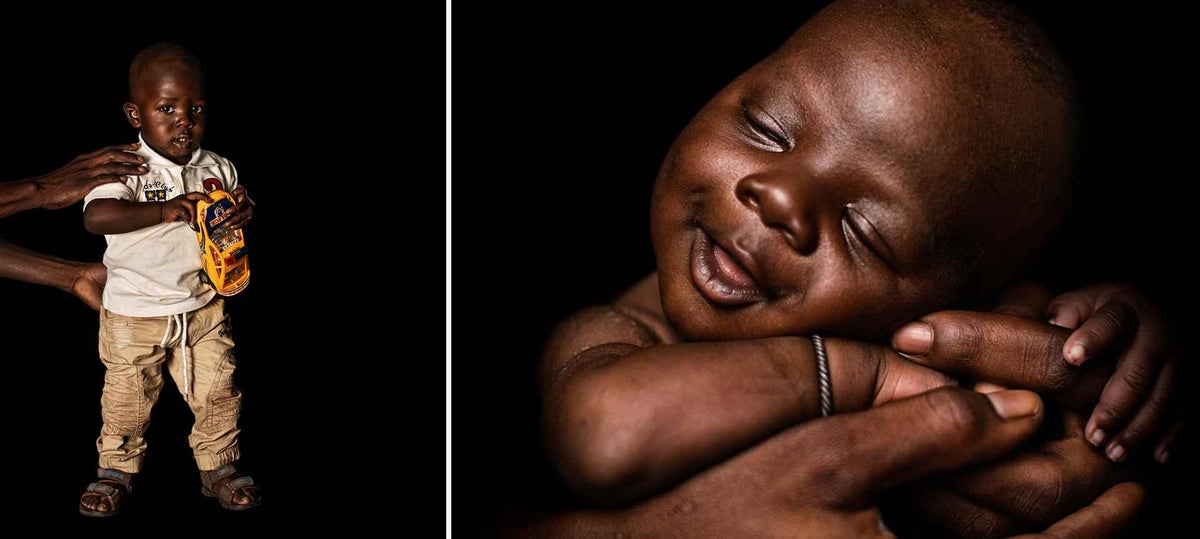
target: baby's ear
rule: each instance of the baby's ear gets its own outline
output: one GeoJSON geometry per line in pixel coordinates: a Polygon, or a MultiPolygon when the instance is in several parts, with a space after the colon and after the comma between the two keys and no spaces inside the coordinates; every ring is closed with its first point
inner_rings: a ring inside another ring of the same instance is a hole
{"type": "Polygon", "coordinates": [[[128,102],[123,105],[123,109],[126,117],[130,124],[135,128],[140,128],[141,125],[140,112],[136,104],[128,102]]]}

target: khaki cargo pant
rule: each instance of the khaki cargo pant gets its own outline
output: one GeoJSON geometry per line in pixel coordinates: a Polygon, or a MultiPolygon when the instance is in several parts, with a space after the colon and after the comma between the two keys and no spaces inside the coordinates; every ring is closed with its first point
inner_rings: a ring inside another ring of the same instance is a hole
{"type": "MultiPolygon", "coordinates": [[[[163,386],[162,370],[164,365],[182,394],[185,386],[182,344],[182,327],[179,317],[129,317],[101,309],[99,343],[100,357],[106,368],[105,381],[101,400],[103,425],[97,444],[100,466],[137,474],[141,468],[146,448],[144,436],[150,421],[150,412],[163,386]]],[[[198,468],[203,471],[213,470],[240,458],[237,423],[243,397],[232,381],[236,363],[232,350],[234,345],[223,300],[218,298],[201,308],[186,314],[190,393],[183,396],[196,417],[189,439],[198,468]]]]}

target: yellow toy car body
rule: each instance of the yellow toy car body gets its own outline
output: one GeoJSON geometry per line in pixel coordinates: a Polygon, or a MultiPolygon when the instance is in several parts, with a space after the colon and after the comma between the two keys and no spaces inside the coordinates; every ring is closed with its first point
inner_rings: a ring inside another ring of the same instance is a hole
{"type": "Polygon", "coordinates": [[[244,234],[244,230],[232,230],[221,226],[227,218],[231,216],[236,202],[230,194],[222,190],[217,190],[207,193],[213,202],[198,201],[196,209],[197,235],[201,251],[203,268],[201,278],[222,296],[232,296],[244,290],[249,283],[250,273],[244,234]]]}

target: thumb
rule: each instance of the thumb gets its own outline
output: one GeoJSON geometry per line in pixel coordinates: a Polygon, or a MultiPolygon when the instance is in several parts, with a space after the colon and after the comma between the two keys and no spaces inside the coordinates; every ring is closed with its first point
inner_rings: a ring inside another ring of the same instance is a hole
{"type": "Polygon", "coordinates": [[[1043,417],[1044,407],[1036,393],[1019,390],[1001,391],[984,395],[960,388],[942,388],[860,412],[836,416],[814,422],[804,431],[808,442],[801,445],[820,457],[810,459],[817,464],[805,470],[809,492],[826,492],[824,501],[832,505],[857,507],[870,503],[875,494],[910,480],[994,459],[1011,451],[1036,431],[1043,417]]]}

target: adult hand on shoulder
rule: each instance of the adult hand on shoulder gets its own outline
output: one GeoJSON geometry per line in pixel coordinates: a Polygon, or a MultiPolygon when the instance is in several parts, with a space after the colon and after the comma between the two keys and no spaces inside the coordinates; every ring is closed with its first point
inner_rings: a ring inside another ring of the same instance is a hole
{"type": "MultiPolygon", "coordinates": [[[[1037,430],[1043,415],[1042,401],[1033,393],[1019,390],[1000,391],[985,395],[958,388],[942,388],[865,410],[807,422],[789,429],[696,476],[676,488],[632,508],[604,511],[589,511],[560,515],[519,532],[526,535],[768,536],[889,536],[874,501],[878,493],[922,477],[992,460],[1012,450],[1037,430]]],[[[1093,537],[1107,534],[1123,526],[1141,501],[1138,487],[1123,487],[1102,500],[1108,510],[1085,510],[1070,516],[1047,531],[1068,536],[1093,537]]]]}
{"type": "Polygon", "coordinates": [[[1097,524],[1100,533],[1116,533],[1121,527],[1110,524],[1129,521],[1141,503],[1142,487],[1123,481],[1130,476],[1089,445],[1084,436],[1083,422],[1112,371],[1112,364],[1090,363],[1081,370],[1066,364],[1061,351],[1070,331],[1040,321],[1052,295],[1043,287],[1026,284],[1012,288],[990,314],[955,311],[935,313],[922,319],[930,331],[926,340],[924,325],[906,326],[893,338],[893,346],[912,355],[916,361],[936,368],[1054,395],[1077,410],[1062,412],[1062,433],[1036,447],[988,465],[944,476],[935,483],[924,484],[907,492],[906,499],[923,521],[958,535],[998,536],[1041,527],[1063,518],[1047,531],[1075,530],[1074,526],[1109,514],[1109,524],[1097,524]]]}
{"type": "Polygon", "coordinates": [[[141,146],[137,143],[111,146],[89,153],[78,156],[60,168],[47,174],[29,180],[38,187],[39,205],[44,208],[56,209],[68,206],[82,200],[87,193],[98,185],[123,181],[125,176],[143,174],[148,171],[143,157],[133,152],[141,146]]]}

